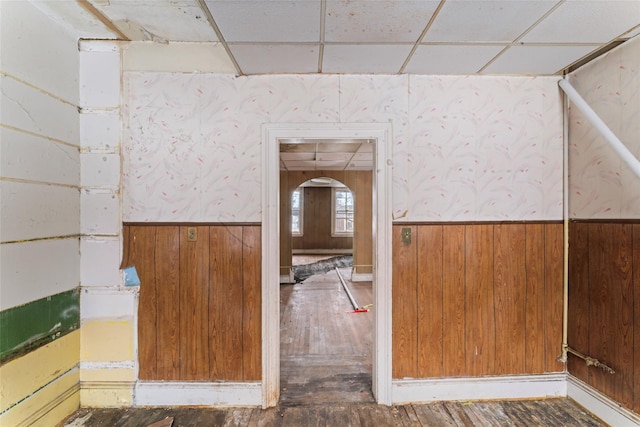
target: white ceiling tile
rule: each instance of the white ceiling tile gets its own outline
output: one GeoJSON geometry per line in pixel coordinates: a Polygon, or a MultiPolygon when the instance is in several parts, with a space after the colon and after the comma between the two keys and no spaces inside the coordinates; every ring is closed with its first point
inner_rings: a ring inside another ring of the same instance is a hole
{"type": "Polygon", "coordinates": [[[296,1],[270,0],[221,1],[207,0],[207,4],[226,42],[320,42],[320,0],[300,0],[296,1]]]}
{"type": "Polygon", "coordinates": [[[316,161],[316,170],[344,170],[346,166],[346,162],[330,161],[316,161]]]}
{"type": "Polygon", "coordinates": [[[335,152],[331,153],[318,153],[316,159],[318,161],[336,161],[345,162],[349,160],[353,157],[353,153],[340,153],[335,152]]]}
{"type": "Polygon", "coordinates": [[[367,152],[357,152],[359,153],[355,153],[352,159],[354,161],[369,161],[369,162],[373,161],[373,153],[367,152]]]}
{"type": "Polygon", "coordinates": [[[581,45],[579,46],[515,46],[510,48],[488,67],[483,72],[483,74],[518,74],[549,75],[554,74],[599,47],[595,45],[589,46],[581,45]]]}
{"type": "Polygon", "coordinates": [[[327,0],[325,20],[325,42],[367,42],[371,43],[380,42],[416,42],[436,9],[440,1],[427,0],[399,1],[343,0],[327,0]]]}
{"type": "Polygon", "coordinates": [[[132,40],[143,41],[174,41],[197,42],[218,41],[215,32],[209,23],[203,11],[195,0],[172,1],[164,0],[111,0],[107,2],[92,0],[93,5],[104,14],[126,35],[132,40]]]}
{"type": "Polygon", "coordinates": [[[314,161],[285,161],[286,165],[289,170],[315,170],[316,166],[316,162],[314,161]]]}
{"type": "Polygon", "coordinates": [[[280,154],[280,158],[285,161],[312,161],[316,158],[314,153],[289,153],[283,152],[281,153],[280,154]]]}
{"type": "Polygon", "coordinates": [[[228,45],[243,73],[250,74],[291,73],[314,73],[318,71],[319,49],[318,45],[228,45]]]}
{"type": "Polygon", "coordinates": [[[412,48],[412,45],[327,45],[324,49],[323,72],[328,73],[348,73],[393,74],[398,72],[412,48]]]}
{"type": "Polygon", "coordinates": [[[477,72],[500,52],[505,46],[469,45],[422,45],[418,47],[411,60],[405,69],[405,72],[415,74],[473,74],[477,72]]]}
{"type": "Polygon", "coordinates": [[[521,41],[525,43],[606,43],[632,28],[640,22],[640,1],[633,0],[588,1],[582,0],[567,0],[523,38],[521,41]]]}
{"type": "Polygon", "coordinates": [[[425,37],[423,41],[454,42],[512,42],[556,4],[558,0],[514,1],[459,0],[446,2],[425,37]]]}

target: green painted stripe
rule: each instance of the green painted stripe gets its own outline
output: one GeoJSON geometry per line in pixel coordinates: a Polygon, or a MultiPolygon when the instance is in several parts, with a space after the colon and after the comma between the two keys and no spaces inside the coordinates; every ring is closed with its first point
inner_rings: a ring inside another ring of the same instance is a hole
{"type": "Polygon", "coordinates": [[[79,328],[80,318],[79,288],[71,290],[34,301],[30,303],[8,309],[0,312],[0,363],[4,363],[42,346],[79,328]]]}

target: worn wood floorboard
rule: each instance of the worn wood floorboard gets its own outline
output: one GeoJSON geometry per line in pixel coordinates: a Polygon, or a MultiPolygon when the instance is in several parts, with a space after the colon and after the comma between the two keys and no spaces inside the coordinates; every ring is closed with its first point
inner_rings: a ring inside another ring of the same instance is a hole
{"type": "MultiPolygon", "coordinates": [[[[280,427],[335,426],[371,427],[382,426],[475,427],[496,426],[538,427],[575,426],[599,427],[603,425],[571,400],[563,398],[523,401],[440,402],[421,404],[396,405],[389,407],[375,404],[371,391],[371,349],[373,312],[351,314],[352,307],[334,272],[311,277],[298,285],[281,285],[281,400],[278,407],[264,410],[259,408],[213,407],[80,409],[60,425],[69,427],[144,427],[168,417],[174,417],[173,427],[218,426],[280,427]]],[[[359,305],[366,305],[372,301],[371,282],[349,284],[350,288],[359,305]]],[[[342,274],[347,279],[349,270],[342,274]]]]}

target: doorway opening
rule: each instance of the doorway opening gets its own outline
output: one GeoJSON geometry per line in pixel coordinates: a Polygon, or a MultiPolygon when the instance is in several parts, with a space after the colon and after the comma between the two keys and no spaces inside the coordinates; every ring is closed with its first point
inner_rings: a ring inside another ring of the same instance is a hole
{"type": "Polygon", "coordinates": [[[281,271],[279,242],[282,230],[280,221],[284,195],[281,191],[280,150],[281,141],[288,144],[301,144],[307,141],[330,141],[334,144],[347,144],[354,140],[368,140],[373,149],[372,184],[372,223],[371,230],[373,315],[371,387],[375,401],[382,404],[391,404],[391,188],[391,124],[364,124],[264,124],[262,131],[263,174],[262,187],[262,240],[263,244],[262,271],[262,362],[263,370],[262,381],[263,407],[277,406],[280,395],[280,287],[281,271]]]}
{"type": "Polygon", "coordinates": [[[372,280],[354,282],[353,271],[368,272],[371,277],[372,263],[372,181],[373,147],[368,139],[340,145],[328,141],[313,142],[306,141],[295,146],[281,142],[281,230],[280,234],[281,270],[291,269],[291,273],[282,275],[280,289],[281,315],[280,380],[280,406],[293,406],[323,403],[373,403],[372,384],[372,334],[373,326],[372,299],[372,280]],[[325,158],[325,153],[330,153],[335,160],[331,165],[331,171],[303,170],[300,158],[325,158]],[[361,159],[349,170],[345,170],[352,158],[361,159]]]}

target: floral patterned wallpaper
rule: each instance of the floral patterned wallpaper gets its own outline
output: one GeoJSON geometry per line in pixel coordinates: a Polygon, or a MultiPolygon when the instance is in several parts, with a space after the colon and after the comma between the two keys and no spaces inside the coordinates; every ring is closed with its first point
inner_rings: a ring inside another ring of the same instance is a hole
{"type": "MultiPolygon", "coordinates": [[[[586,121],[582,113],[575,108],[571,108],[569,124],[569,203],[570,217],[585,219],[640,219],[640,178],[624,163],[590,122],[586,121]]],[[[640,159],[640,37],[636,37],[569,75],[570,83],[614,133],[636,157],[640,159]]]]}
{"type": "Polygon", "coordinates": [[[261,222],[261,123],[391,122],[393,130],[393,214],[396,221],[555,220],[562,218],[562,104],[556,78],[455,76],[301,75],[236,77],[232,75],[149,73],[128,72],[124,74],[123,221],[146,221],[261,222]]]}

